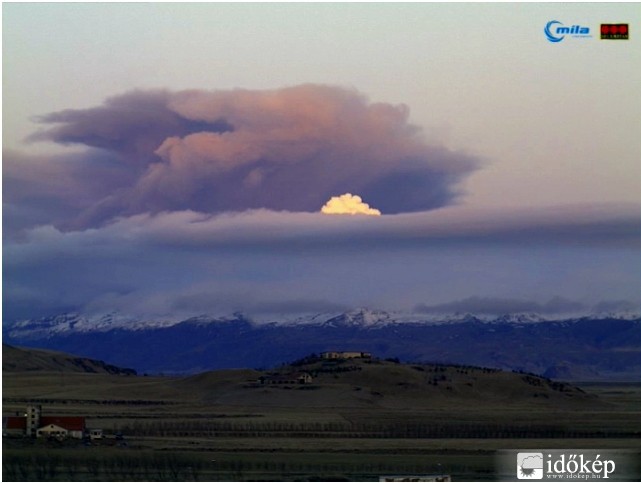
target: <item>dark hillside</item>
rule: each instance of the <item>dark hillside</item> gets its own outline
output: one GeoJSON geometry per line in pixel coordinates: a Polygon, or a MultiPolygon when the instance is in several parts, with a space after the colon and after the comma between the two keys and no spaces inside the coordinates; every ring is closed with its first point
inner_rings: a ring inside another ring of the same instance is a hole
{"type": "Polygon", "coordinates": [[[28,348],[19,348],[3,344],[2,349],[3,373],[18,372],[70,372],[93,373],[120,375],[136,375],[136,370],[118,367],[101,361],[83,357],[78,357],[60,352],[28,348]]]}
{"type": "Polygon", "coordinates": [[[563,408],[599,406],[598,400],[574,386],[533,375],[479,367],[432,364],[406,364],[376,359],[326,360],[307,358],[303,362],[282,366],[274,370],[263,372],[245,370],[213,371],[177,380],[176,386],[193,394],[200,394],[208,403],[237,406],[290,407],[349,407],[405,409],[448,407],[475,408],[481,403],[502,406],[551,406],[563,408]],[[312,381],[306,384],[297,382],[268,384],[261,381],[261,377],[291,379],[300,373],[312,375],[312,381]]]}

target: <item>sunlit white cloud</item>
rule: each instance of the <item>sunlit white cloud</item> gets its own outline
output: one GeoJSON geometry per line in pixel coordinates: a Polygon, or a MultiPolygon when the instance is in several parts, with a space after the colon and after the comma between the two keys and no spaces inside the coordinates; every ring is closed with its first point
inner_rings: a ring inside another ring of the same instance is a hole
{"type": "Polygon", "coordinates": [[[362,200],[360,196],[347,193],[342,195],[331,197],[321,209],[321,213],[331,215],[342,215],[346,214],[351,215],[359,215],[380,216],[381,214],[380,210],[371,207],[362,200]]]}

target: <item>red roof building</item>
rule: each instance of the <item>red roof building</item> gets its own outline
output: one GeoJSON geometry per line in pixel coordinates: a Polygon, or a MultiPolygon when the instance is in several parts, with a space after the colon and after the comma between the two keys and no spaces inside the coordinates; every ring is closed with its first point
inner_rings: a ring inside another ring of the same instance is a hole
{"type": "Polygon", "coordinates": [[[75,417],[53,416],[41,416],[39,427],[47,426],[51,424],[61,427],[69,431],[85,431],[85,417],[75,417]]]}
{"type": "Polygon", "coordinates": [[[35,426],[39,431],[27,434],[27,417],[23,416],[8,416],[3,418],[3,434],[7,435],[29,435],[41,437],[46,436],[53,430],[57,434],[62,434],[77,438],[82,438],[86,428],[85,417],[53,416],[42,416],[36,421],[35,426]]]}
{"type": "Polygon", "coordinates": [[[19,430],[26,431],[26,418],[22,416],[8,416],[3,418],[3,428],[6,430],[19,430]]]}

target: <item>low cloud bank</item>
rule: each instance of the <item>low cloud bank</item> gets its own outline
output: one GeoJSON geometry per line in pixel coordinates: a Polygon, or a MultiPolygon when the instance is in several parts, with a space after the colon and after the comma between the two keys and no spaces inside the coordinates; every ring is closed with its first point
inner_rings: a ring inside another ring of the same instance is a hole
{"type": "Polygon", "coordinates": [[[431,305],[425,304],[418,304],[415,308],[415,312],[429,314],[468,314],[497,316],[511,314],[539,314],[545,316],[565,316],[595,314],[622,313],[633,313],[637,314],[641,312],[641,304],[626,300],[606,300],[596,303],[587,303],[560,297],[555,297],[543,303],[532,300],[484,297],[475,296],[444,303],[431,305]]]}
{"type": "Polygon", "coordinates": [[[485,298],[475,296],[464,299],[441,304],[431,305],[421,304],[416,307],[417,311],[425,313],[468,313],[490,315],[494,315],[518,313],[533,313],[548,314],[571,313],[584,311],[589,308],[585,304],[559,297],[554,298],[545,303],[540,303],[535,301],[519,299],[485,298]]]}
{"type": "Polygon", "coordinates": [[[638,252],[641,247],[641,210],[637,206],[542,210],[503,214],[453,207],[437,211],[406,215],[349,217],[258,210],[241,213],[214,214],[186,211],[140,214],[117,219],[102,227],[76,231],[63,231],[50,225],[27,230],[22,238],[5,240],[3,281],[5,314],[8,319],[71,310],[84,310],[174,314],[186,312],[229,313],[238,310],[261,312],[309,311],[371,305],[386,308],[412,307],[422,300],[436,301],[420,310],[456,312],[552,312],[579,309],[574,300],[589,296],[590,300],[603,300],[603,310],[617,310],[636,297],[630,292],[639,285],[638,252]],[[546,303],[532,303],[516,297],[501,299],[515,290],[532,294],[536,301],[547,299],[541,292],[564,296],[546,303]],[[437,303],[479,293],[492,287],[495,299],[468,298],[454,303],[437,303]]]}

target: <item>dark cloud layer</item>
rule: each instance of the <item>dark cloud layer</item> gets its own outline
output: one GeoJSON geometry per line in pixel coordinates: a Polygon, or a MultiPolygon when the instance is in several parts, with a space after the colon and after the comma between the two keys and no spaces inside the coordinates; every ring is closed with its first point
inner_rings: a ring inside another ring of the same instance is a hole
{"type": "Polygon", "coordinates": [[[361,305],[413,307],[418,301],[431,301],[419,308],[426,312],[460,312],[488,313],[532,312],[553,313],[577,311],[600,300],[621,300],[600,304],[599,311],[625,310],[638,306],[639,252],[641,245],[641,212],[637,206],[564,210],[521,212],[508,215],[454,207],[424,213],[358,218],[261,210],[219,215],[189,211],[132,215],[98,228],[79,231],[62,231],[49,225],[27,230],[21,239],[5,240],[3,275],[5,317],[9,318],[49,314],[67,310],[148,314],[228,314],[236,310],[270,313],[329,311],[361,305]],[[486,297],[462,298],[481,293],[486,297]],[[437,304],[455,298],[458,302],[437,304]]]}
{"type": "MultiPolygon", "coordinates": [[[[316,212],[332,196],[348,193],[360,194],[367,202],[384,213],[416,212],[441,207],[452,203],[458,195],[457,183],[479,166],[478,158],[425,144],[418,128],[408,122],[407,106],[370,102],[356,90],[320,85],[303,85],[294,87],[268,91],[134,91],[107,99],[103,105],[87,109],[66,110],[43,116],[40,120],[46,127],[30,139],[88,146],[80,171],[101,170],[95,160],[106,155],[118,160],[120,176],[101,176],[102,187],[93,199],[86,199],[83,209],[61,221],[61,213],[52,211],[52,221],[66,229],[98,226],[115,217],[186,209],[208,213],[262,209],[316,212]]],[[[84,177],[76,175],[67,163],[66,194],[87,190],[84,177]]],[[[24,158],[14,170],[16,176],[33,170],[34,161],[24,158]]],[[[35,192],[50,180],[32,177],[27,192],[35,192]]],[[[33,202],[10,191],[6,197],[10,205],[33,202]]],[[[52,156],[48,169],[56,171],[63,161],[52,156]]],[[[57,203],[57,194],[49,192],[47,200],[57,203]]]]}
{"type": "Polygon", "coordinates": [[[3,225],[5,238],[11,238],[23,233],[25,229],[36,226],[52,224],[62,228],[66,227],[84,211],[89,207],[97,206],[105,199],[118,196],[122,188],[135,182],[136,176],[114,153],[95,151],[90,152],[47,155],[28,155],[13,151],[4,151],[3,156],[3,225]]]}
{"type": "Polygon", "coordinates": [[[153,161],[153,153],[164,140],[171,136],[185,136],[197,132],[208,131],[218,133],[227,132],[232,128],[223,122],[212,123],[187,119],[170,109],[168,105],[173,95],[169,92],[162,90],[153,91],[134,91],[107,99],[102,106],[82,110],[69,109],[41,116],[37,121],[55,126],[39,131],[28,138],[32,141],[42,141],[47,140],[62,144],[79,144],[125,154],[129,162],[145,165],[153,161]]]}

